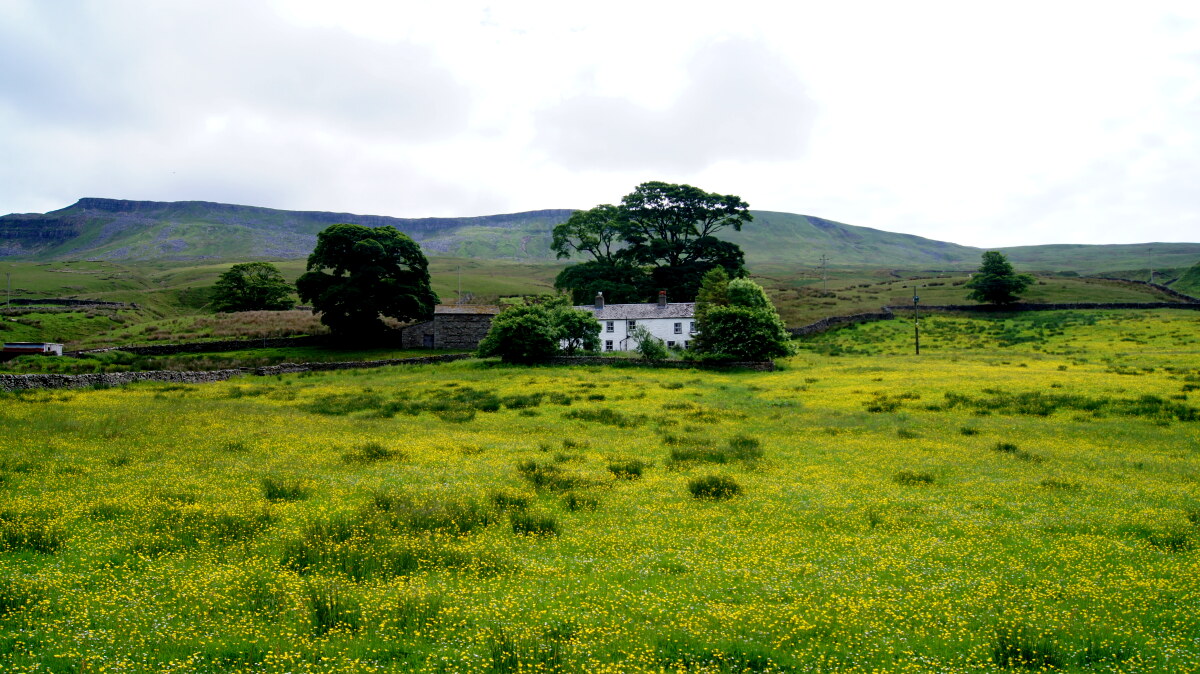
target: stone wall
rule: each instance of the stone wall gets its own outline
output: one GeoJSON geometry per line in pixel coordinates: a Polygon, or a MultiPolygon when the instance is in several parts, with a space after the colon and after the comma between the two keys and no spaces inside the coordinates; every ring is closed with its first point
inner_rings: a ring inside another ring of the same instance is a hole
{"type": "Polygon", "coordinates": [[[203,353],[237,351],[250,349],[307,346],[318,346],[326,344],[328,338],[321,336],[299,336],[244,340],[229,340],[175,344],[166,344],[135,346],[130,345],[68,352],[66,355],[72,356],[113,351],[120,351],[137,355],[159,356],[186,353],[203,353]]]}
{"type": "Polygon", "coordinates": [[[408,349],[430,348],[425,345],[424,339],[425,335],[434,336],[434,325],[432,320],[404,327],[402,330],[401,341],[402,348],[408,349]]]}
{"type": "MultiPolygon", "coordinates": [[[[1181,309],[1200,310],[1200,303],[1191,302],[1187,303],[1155,302],[1156,303],[1066,303],[1032,304],[1021,303],[1005,306],[972,304],[968,305],[921,305],[918,309],[922,312],[936,313],[941,312],[982,312],[987,313],[1029,311],[1126,309],[1181,309]]],[[[828,317],[801,327],[788,329],[793,336],[802,336],[820,333],[847,325],[892,319],[898,311],[910,316],[913,311],[913,306],[883,306],[881,312],[828,317]]],[[[1183,298],[1189,297],[1176,292],[1183,298]]]]}
{"type": "Polygon", "coordinates": [[[774,361],[732,362],[727,363],[672,361],[651,361],[628,358],[614,358],[594,356],[584,356],[580,357],[556,357],[549,360],[548,365],[595,365],[621,367],[642,367],[676,369],[740,370],[749,370],[770,372],[775,370],[774,361]]]}
{"type": "MultiPolygon", "coordinates": [[[[1073,310],[1138,309],[1171,309],[1200,310],[1200,303],[1146,302],[1124,302],[1122,303],[1048,303],[1044,304],[1020,303],[1005,306],[989,305],[920,305],[920,311],[966,312],[1010,312],[1033,311],[1073,310]]],[[[904,312],[911,313],[913,309],[910,305],[882,307],[885,311],[904,312]]]]}
{"type": "Polygon", "coordinates": [[[11,300],[11,304],[20,306],[35,305],[67,306],[72,307],[87,307],[124,308],[136,308],[137,304],[86,299],[60,298],[20,298],[11,300]]]}
{"type": "Polygon", "coordinates": [[[267,376],[291,373],[384,367],[398,365],[413,365],[441,363],[472,357],[468,354],[449,354],[428,357],[366,361],[356,361],[294,364],[288,363],[275,366],[204,371],[151,371],[71,375],[45,374],[0,375],[0,391],[10,391],[26,389],[48,389],[110,387],[145,381],[194,384],[222,381],[244,375],[267,376]]]}
{"type": "Polygon", "coordinates": [[[881,312],[828,317],[801,327],[788,329],[793,336],[800,336],[824,332],[841,326],[883,320],[888,320],[894,317],[893,313],[887,307],[881,312]]]}
{"type": "Polygon", "coordinates": [[[433,318],[434,340],[434,347],[441,349],[460,348],[473,350],[477,349],[480,343],[489,332],[493,316],[488,314],[438,314],[433,318]]]}

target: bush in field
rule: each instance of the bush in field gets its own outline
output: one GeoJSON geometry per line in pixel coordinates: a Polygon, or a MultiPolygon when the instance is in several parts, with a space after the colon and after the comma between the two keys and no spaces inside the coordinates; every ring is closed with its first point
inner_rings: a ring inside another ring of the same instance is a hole
{"type": "Polygon", "coordinates": [[[528,300],[522,303],[508,307],[493,319],[489,332],[479,345],[478,354],[482,357],[499,356],[505,363],[531,364],[548,360],[558,353],[557,333],[550,310],[543,302],[528,300]]]}
{"type": "Polygon", "coordinates": [[[702,304],[697,309],[696,325],[698,333],[693,349],[703,356],[711,359],[756,361],[791,355],[794,351],[789,332],[762,287],[748,279],[725,280],[719,270],[714,270],[705,276],[705,284],[701,289],[702,304]]]}
{"type": "Polygon", "coordinates": [[[292,287],[283,277],[278,268],[268,262],[251,262],[234,265],[220,276],[213,289],[212,304],[217,311],[228,312],[267,310],[291,310],[296,304],[291,296],[292,287]]]}

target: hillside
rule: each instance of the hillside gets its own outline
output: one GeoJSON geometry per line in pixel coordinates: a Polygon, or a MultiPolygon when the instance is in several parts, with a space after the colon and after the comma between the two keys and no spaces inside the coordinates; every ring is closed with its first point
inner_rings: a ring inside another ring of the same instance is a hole
{"type": "Polygon", "coordinates": [[[1200,296],[1200,261],[1182,274],[1171,286],[1176,291],[1195,296],[1200,296]]]}
{"type": "MultiPolygon", "coordinates": [[[[419,219],[312,211],[293,211],[206,202],[157,202],[86,198],[66,208],[44,214],[14,214],[0,217],[0,257],[18,260],[195,261],[199,260],[302,259],[312,250],[316,234],[331,223],[353,222],[370,226],[391,225],[415,238],[429,254],[465,258],[553,261],[550,230],[572,213],[568,208],[476,217],[419,219]]],[[[722,235],[744,247],[750,266],[779,265],[812,268],[826,255],[830,267],[912,269],[935,271],[971,270],[977,265],[982,249],[910,235],[845,224],[814,216],[754,210],[755,220],[741,232],[727,232],[722,235]]],[[[1034,271],[1069,271],[1092,275],[1144,265],[1152,252],[1156,267],[1189,267],[1200,258],[1200,244],[1193,243],[1113,245],[1053,245],[1001,248],[1018,267],[1034,271]]]]}
{"type": "Polygon", "coordinates": [[[570,214],[570,210],[548,210],[480,217],[411,219],[344,213],[283,210],[206,202],[156,202],[85,198],[66,208],[44,214],[16,214],[0,217],[0,257],[48,260],[79,259],[104,260],[178,260],[266,258],[273,259],[303,258],[311,252],[318,232],[333,223],[352,222],[373,227],[391,225],[411,235],[428,253],[463,257],[549,259],[549,231],[570,214]]]}

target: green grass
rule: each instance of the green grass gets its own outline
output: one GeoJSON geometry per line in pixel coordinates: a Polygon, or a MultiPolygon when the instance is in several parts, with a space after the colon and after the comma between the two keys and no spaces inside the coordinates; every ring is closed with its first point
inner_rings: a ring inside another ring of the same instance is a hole
{"type": "Polygon", "coordinates": [[[1199,669],[1196,558],[1200,544],[1200,458],[1195,451],[1197,394],[1183,387],[1200,383],[1200,314],[1158,311],[939,317],[920,358],[907,353],[910,326],[898,321],[837,331],[804,341],[807,349],[771,374],[587,367],[521,368],[478,362],[248,379],[205,385],[144,384],[116,389],[33,392],[0,395],[0,670],[9,671],[137,670],[311,672],[338,671],[895,671],[1193,671],[1199,669]],[[671,461],[672,451],[699,448],[726,459],[671,461]],[[595,394],[605,399],[559,406],[554,400],[595,394]]]}

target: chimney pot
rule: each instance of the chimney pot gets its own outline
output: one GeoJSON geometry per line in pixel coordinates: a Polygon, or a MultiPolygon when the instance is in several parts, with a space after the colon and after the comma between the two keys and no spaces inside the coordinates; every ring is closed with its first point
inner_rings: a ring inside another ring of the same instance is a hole
{"type": "Polygon", "coordinates": [[[665,307],[667,304],[667,296],[665,290],[660,290],[658,296],[658,305],[661,307],[665,307]]]}

